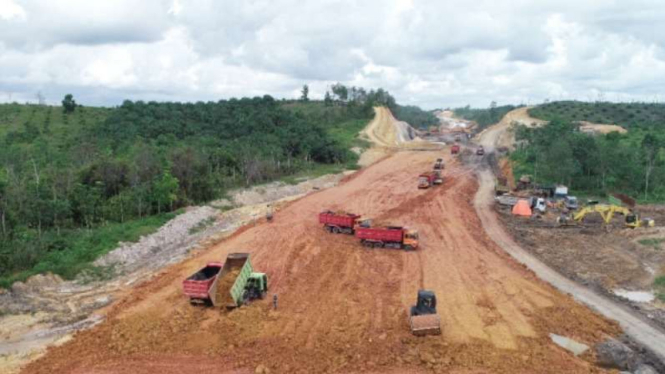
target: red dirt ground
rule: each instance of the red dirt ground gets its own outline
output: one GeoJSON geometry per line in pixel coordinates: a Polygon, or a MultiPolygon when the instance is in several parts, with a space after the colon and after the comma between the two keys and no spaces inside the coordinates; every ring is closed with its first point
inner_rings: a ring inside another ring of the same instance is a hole
{"type": "Polygon", "coordinates": [[[605,372],[595,366],[592,354],[578,358],[551,343],[548,333],[564,335],[591,345],[610,335],[619,334],[619,328],[536,278],[532,273],[514,261],[487,237],[471,203],[477,187],[475,174],[446,155],[445,184],[425,190],[417,190],[417,175],[430,169],[440,152],[399,152],[356,174],[338,187],[308,195],[276,213],[274,223],[263,222],[240,230],[237,234],[182,263],[169,268],[150,281],[134,289],[108,312],[107,321],[92,329],[78,333],[74,339],[27,366],[22,373],[253,373],[260,365],[273,373],[373,372],[412,373],[430,372],[463,373],[572,373],[605,372]],[[254,268],[269,274],[269,298],[231,312],[191,306],[181,292],[181,281],[207,262],[221,260],[230,252],[251,252],[254,268]],[[417,252],[363,248],[353,236],[328,234],[318,225],[317,214],[326,209],[352,211],[377,221],[419,229],[421,246],[417,252]],[[436,291],[441,319],[443,335],[418,338],[409,333],[407,313],[420,287],[436,291]],[[271,310],[273,293],[279,296],[279,310],[271,310]]]}

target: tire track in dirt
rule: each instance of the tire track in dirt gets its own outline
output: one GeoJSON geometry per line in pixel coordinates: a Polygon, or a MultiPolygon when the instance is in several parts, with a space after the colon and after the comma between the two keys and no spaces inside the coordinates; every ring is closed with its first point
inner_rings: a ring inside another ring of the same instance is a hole
{"type": "Polygon", "coordinates": [[[432,152],[398,152],[338,186],[305,197],[278,211],[273,222],[256,224],[176,266],[136,289],[109,311],[107,320],[95,328],[78,333],[72,341],[50,350],[47,355],[25,368],[24,373],[201,373],[253,369],[261,363],[275,373],[372,372],[418,372],[422,370],[443,372],[550,373],[575,373],[604,372],[591,364],[592,357],[578,358],[555,346],[547,336],[551,331],[591,344],[620,331],[615,326],[544,283],[512,259],[487,237],[471,203],[477,187],[473,174],[446,155],[446,183],[427,190],[417,190],[417,178],[442,153],[432,152]],[[273,310],[269,299],[229,312],[208,308],[192,308],[180,292],[181,280],[206,262],[223,259],[230,251],[250,251],[256,269],[267,273],[271,282],[270,292],[279,294],[279,309],[273,310]],[[401,224],[421,231],[420,253],[391,250],[365,250],[353,236],[328,234],[318,226],[317,213],[330,207],[358,213],[385,223],[401,224]],[[421,285],[437,293],[444,334],[421,339],[410,335],[407,321],[408,311],[421,285]]]}

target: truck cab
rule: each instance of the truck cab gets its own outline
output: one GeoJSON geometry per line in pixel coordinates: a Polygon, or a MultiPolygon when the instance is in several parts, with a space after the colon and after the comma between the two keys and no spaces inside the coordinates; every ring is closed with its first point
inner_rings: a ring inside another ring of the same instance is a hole
{"type": "Polygon", "coordinates": [[[267,275],[264,273],[253,272],[248,279],[245,289],[244,301],[255,299],[262,299],[268,290],[268,282],[267,275]]]}
{"type": "Polygon", "coordinates": [[[419,241],[418,243],[419,236],[417,231],[415,230],[407,230],[404,235],[403,244],[405,248],[408,247],[415,249],[418,247],[419,241]]]}

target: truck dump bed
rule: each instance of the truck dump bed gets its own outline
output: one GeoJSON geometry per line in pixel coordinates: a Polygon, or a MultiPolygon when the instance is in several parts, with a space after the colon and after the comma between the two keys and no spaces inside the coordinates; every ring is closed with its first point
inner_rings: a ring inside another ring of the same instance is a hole
{"type": "Polygon", "coordinates": [[[209,298],[209,290],[223,266],[223,263],[212,262],[214,263],[208,263],[206,266],[187,278],[183,282],[183,290],[186,295],[192,299],[205,300],[209,298]]]}
{"type": "Polygon", "coordinates": [[[389,242],[402,242],[403,235],[404,229],[400,227],[376,228],[370,228],[358,227],[356,230],[356,237],[360,239],[376,241],[389,242]]]}
{"type": "Polygon", "coordinates": [[[441,335],[441,324],[440,317],[436,314],[427,314],[429,315],[410,316],[410,325],[412,334],[417,336],[434,335],[441,335]]]}
{"type": "Polygon", "coordinates": [[[353,227],[360,216],[358,215],[347,213],[335,213],[331,211],[325,211],[319,214],[319,221],[321,224],[337,226],[344,227],[353,227]]]}
{"type": "Polygon", "coordinates": [[[214,306],[236,307],[241,303],[245,287],[249,278],[253,271],[249,258],[249,253],[232,253],[228,255],[223,267],[213,285],[210,289],[210,298],[214,306]]]}

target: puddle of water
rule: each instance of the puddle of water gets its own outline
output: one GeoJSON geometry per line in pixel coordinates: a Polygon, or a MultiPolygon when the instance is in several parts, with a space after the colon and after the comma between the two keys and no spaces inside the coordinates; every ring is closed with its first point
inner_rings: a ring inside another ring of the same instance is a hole
{"type": "Polygon", "coordinates": [[[655,300],[655,294],[651,291],[630,291],[622,289],[616,289],[612,291],[616,295],[627,299],[634,302],[645,303],[651,302],[655,300]]]}

